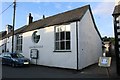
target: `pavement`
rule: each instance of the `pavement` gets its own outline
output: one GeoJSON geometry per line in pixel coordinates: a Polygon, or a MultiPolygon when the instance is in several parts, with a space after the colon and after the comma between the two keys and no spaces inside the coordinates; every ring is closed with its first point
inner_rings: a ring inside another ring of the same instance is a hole
{"type": "Polygon", "coordinates": [[[28,78],[30,79],[28,80],[32,79],[31,78],[35,80],[37,79],[39,80],[41,78],[59,78],[59,79],[63,78],[67,79],[66,78],[80,79],[78,78],[87,79],[92,79],[96,78],[97,79],[101,79],[105,78],[105,80],[107,79],[111,79],[115,80],[116,79],[120,80],[120,75],[119,77],[116,73],[116,62],[114,56],[112,59],[111,66],[108,68],[103,67],[99,67],[98,64],[94,64],[83,69],[79,71],[67,69],[56,68],[52,67],[40,66],[32,65],[29,67],[13,68],[9,66],[3,66],[2,69],[2,79],[4,80],[8,78],[9,79],[14,80],[14,79],[16,80],[17,77],[17,79],[19,78],[23,78],[21,79],[25,78],[25,80],[28,78]]]}

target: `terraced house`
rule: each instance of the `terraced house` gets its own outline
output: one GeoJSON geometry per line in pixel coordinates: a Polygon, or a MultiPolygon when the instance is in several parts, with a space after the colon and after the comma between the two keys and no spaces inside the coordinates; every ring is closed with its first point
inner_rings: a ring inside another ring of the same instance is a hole
{"type": "MultiPolygon", "coordinates": [[[[24,57],[30,58],[32,63],[34,64],[47,66],[54,67],[66,68],[79,70],[97,62],[99,57],[102,56],[102,42],[100,34],[96,26],[91,10],[90,5],[87,5],[76,9],[61,13],[48,17],[38,20],[33,22],[32,19],[33,18],[30,13],[29,16],[29,20],[28,24],[16,30],[15,29],[14,38],[14,52],[18,52],[24,55],[26,56],[24,57]]],[[[11,45],[12,39],[12,34],[13,33],[9,32],[1,38],[2,43],[0,43],[0,45],[6,45],[6,47],[4,51],[8,51],[11,52],[12,47],[11,49],[12,43],[11,45]]],[[[9,27],[8,29],[7,33],[9,31],[9,27]]]]}
{"type": "Polygon", "coordinates": [[[116,0],[116,4],[112,15],[113,16],[114,26],[115,40],[115,48],[116,58],[117,72],[120,76],[120,1],[118,0],[116,0]]]}

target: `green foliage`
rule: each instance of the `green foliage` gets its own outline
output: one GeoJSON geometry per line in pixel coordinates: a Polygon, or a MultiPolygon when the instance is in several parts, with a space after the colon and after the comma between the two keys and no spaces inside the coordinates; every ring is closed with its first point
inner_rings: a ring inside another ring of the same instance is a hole
{"type": "Polygon", "coordinates": [[[102,39],[104,42],[107,41],[113,44],[115,44],[115,38],[114,37],[110,37],[104,36],[102,39]]]}

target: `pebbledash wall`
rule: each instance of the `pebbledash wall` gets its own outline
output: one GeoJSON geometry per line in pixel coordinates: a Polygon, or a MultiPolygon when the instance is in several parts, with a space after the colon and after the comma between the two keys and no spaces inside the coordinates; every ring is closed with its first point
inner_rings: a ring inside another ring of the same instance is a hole
{"type": "MultiPolygon", "coordinates": [[[[39,56],[37,60],[37,65],[42,65],[54,67],[66,68],[73,69],[81,69],[88,66],[89,65],[93,64],[98,62],[98,59],[101,55],[102,57],[102,42],[101,37],[97,29],[91,12],[90,8],[88,8],[84,15],[83,15],[81,19],[78,20],[73,22],[69,22],[57,25],[50,26],[42,28],[29,31],[27,31],[19,34],[23,36],[22,41],[22,54],[26,57],[30,59],[33,64],[36,64],[36,60],[30,58],[31,49],[37,49],[39,52],[39,56]],[[56,27],[60,27],[58,26],[66,26],[66,30],[70,31],[70,49],[68,50],[56,50],[55,47],[55,33],[56,27]],[[35,31],[37,31],[37,35],[41,36],[40,37],[40,38],[38,42],[39,43],[35,43],[32,38],[35,31]]],[[[12,37],[9,37],[7,41],[8,42],[7,46],[7,50],[8,48],[11,53],[11,41],[12,37]]],[[[15,35],[15,40],[13,41],[16,41],[16,37],[15,35]]],[[[15,46],[14,50],[16,48],[15,46]]]]}

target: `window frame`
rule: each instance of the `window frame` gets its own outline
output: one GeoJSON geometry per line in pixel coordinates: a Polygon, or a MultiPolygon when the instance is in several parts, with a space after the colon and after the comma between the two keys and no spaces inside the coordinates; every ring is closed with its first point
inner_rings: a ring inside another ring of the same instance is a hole
{"type": "Polygon", "coordinates": [[[16,37],[16,52],[17,52],[21,53],[23,49],[22,50],[23,46],[23,38],[22,34],[17,34],[16,37]]]}
{"type": "Polygon", "coordinates": [[[71,29],[68,31],[66,29],[67,25],[68,25],[70,29],[70,24],[64,24],[64,25],[58,25],[54,27],[54,52],[71,52],[71,29]],[[63,26],[65,27],[65,30],[63,31],[58,30],[57,32],[57,28],[61,28],[63,26]],[[61,48],[61,42],[64,42],[64,47],[66,48],[62,49],[61,48]],[[62,33],[60,32],[64,32],[64,37],[65,38],[61,39],[61,35],[62,33]],[[70,39],[68,41],[67,36],[67,31],[68,33],[69,31],[69,35],[70,39]],[[70,42],[69,47],[69,49],[67,49],[67,42],[70,42]],[[60,35],[59,36],[59,40],[58,37],[56,40],[56,34],[60,35]],[[56,49],[57,46],[56,45],[57,41],[59,45],[58,44],[58,49],[56,49]]]}

